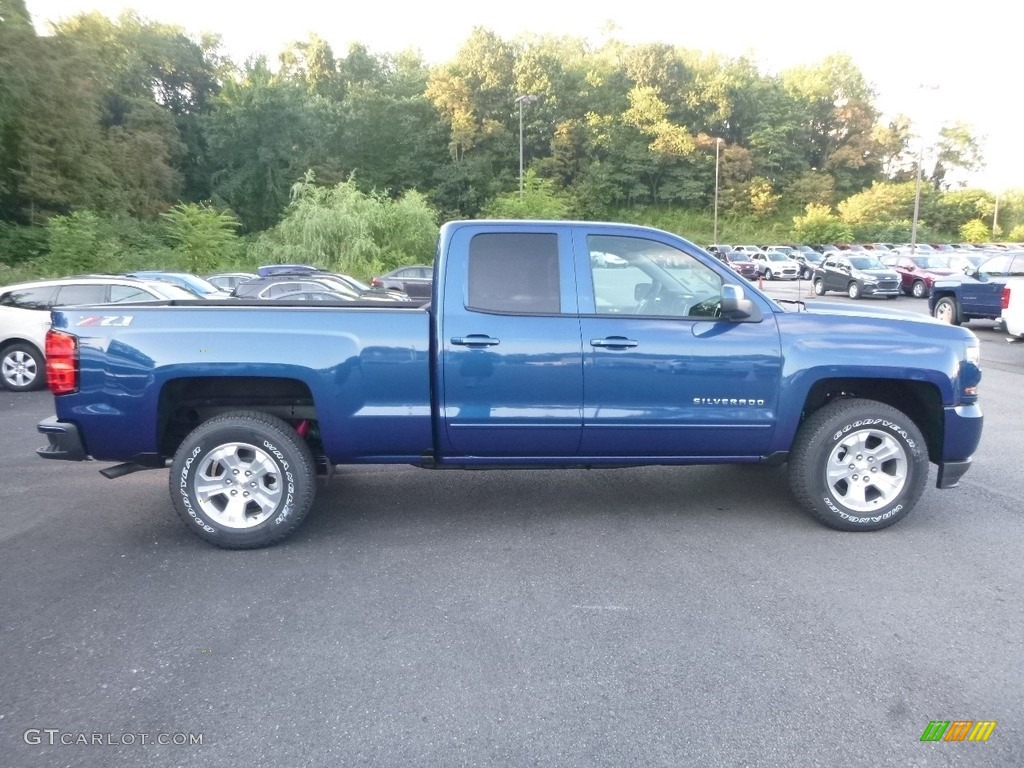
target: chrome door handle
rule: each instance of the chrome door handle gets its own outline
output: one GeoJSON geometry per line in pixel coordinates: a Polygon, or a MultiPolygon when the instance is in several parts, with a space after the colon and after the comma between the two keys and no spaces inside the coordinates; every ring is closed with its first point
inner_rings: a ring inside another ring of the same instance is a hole
{"type": "Polygon", "coordinates": [[[613,336],[602,339],[592,339],[590,342],[591,346],[618,349],[632,348],[638,346],[638,341],[622,337],[613,336]]]}
{"type": "Polygon", "coordinates": [[[463,337],[453,337],[450,341],[451,345],[456,345],[474,347],[482,347],[495,346],[500,344],[500,340],[495,338],[490,337],[484,334],[473,334],[463,337]]]}

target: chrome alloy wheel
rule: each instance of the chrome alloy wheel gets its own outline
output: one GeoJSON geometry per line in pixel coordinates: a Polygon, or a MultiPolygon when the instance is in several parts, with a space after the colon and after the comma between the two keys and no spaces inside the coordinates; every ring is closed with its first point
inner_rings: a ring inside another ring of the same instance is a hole
{"type": "Polygon", "coordinates": [[[908,457],[902,445],[890,433],[877,429],[862,429],[852,432],[843,438],[832,450],[826,466],[826,483],[837,501],[849,510],[862,513],[884,508],[902,492],[908,477],[908,457]]]}
{"type": "Polygon", "coordinates": [[[282,467],[270,454],[248,443],[233,442],[220,445],[198,459],[199,467],[192,480],[194,493],[203,512],[214,522],[226,528],[239,529],[251,528],[264,522],[279,509],[286,484],[282,467]]]}
{"type": "Polygon", "coordinates": [[[38,366],[33,356],[20,349],[16,349],[4,355],[2,362],[2,378],[12,388],[20,389],[25,388],[32,384],[39,374],[38,366]]]}

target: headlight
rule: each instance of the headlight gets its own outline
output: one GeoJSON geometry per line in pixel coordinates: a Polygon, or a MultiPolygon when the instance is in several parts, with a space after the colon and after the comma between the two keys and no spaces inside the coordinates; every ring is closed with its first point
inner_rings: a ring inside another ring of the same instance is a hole
{"type": "Polygon", "coordinates": [[[874,277],[868,276],[862,277],[863,283],[870,284],[878,284],[878,279],[874,277]]]}
{"type": "Polygon", "coordinates": [[[970,344],[966,347],[965,356],[966,361],[980,367],[980,344],[974,343],[975,344],[970,344]]]}

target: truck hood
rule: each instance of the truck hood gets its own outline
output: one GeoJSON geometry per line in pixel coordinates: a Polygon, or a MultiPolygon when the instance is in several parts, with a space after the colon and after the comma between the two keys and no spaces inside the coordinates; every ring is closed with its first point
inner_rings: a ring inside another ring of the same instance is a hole
{"type": "Polygon", "coordinates": [[[886,305],[860,304],[856,306],[819,301],[810,300],[803,302],[803,310],[793,305],[783,305],[787,312],[805,311],[817,315],[830,315],[852,317],[884,317],[933,324],[939,322],[930,316],[915,312],[890,308],[886,305]]]}

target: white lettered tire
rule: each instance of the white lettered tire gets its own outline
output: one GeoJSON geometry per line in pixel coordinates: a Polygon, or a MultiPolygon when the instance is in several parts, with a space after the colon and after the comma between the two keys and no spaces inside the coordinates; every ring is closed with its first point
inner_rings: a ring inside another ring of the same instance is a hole
{"type": "Polygon", "coordinates": [[[927,479],[929,462],[925,440],[914,422],[899,410],[875,401],[852,398],[835,401],[812,414],[800,428],[789,458],[789,475],[792,491],[802,506],[821,522],[832,528],[848,531],[874,531],[890,526],[908,515],[921,496],[927,479]]]}
{"type": "Polygon", "coordinates": [[[309,447],[285,421],[260,411],[239,411],[215,417],[203,423],[187,436],[177,451],[170,469],[169,485],[175,511],[193,533],[209,543],[223,548],[246,549],[267,546],[282,541],[300,525],[313,503],[316,478],[314,462],[309,447]]]}

